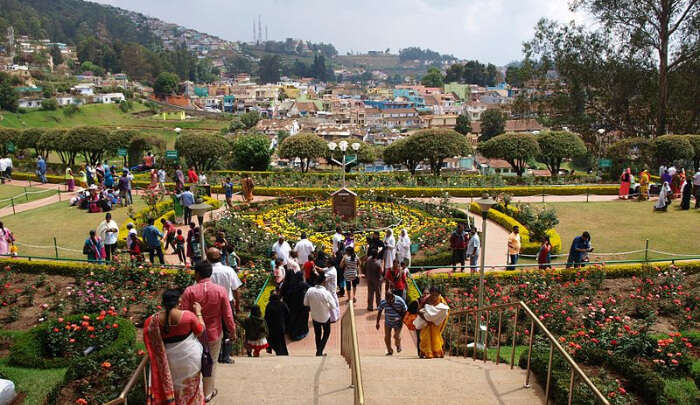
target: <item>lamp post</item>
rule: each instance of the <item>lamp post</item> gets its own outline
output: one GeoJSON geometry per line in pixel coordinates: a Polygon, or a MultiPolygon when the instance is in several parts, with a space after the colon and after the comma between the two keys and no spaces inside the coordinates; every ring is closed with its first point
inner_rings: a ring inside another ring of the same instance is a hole
{"type": "MultiPolygon", "coordinates": [[[[357,161],[357,156],[349,162],[346,162],[346,153],[349,145],[347,141],[343,140],[338,143],[332,141],[328,143],[328,147],[331,152],[335,151],[337,147],[343,154],[342,163],[332,157],[331,156],[330,160],[342,166],[343,172],[342,177],[342,181],[343,187],[346,187],[345,175],[346,171],[346,165],[351,164],[357,161]]],[[[361,148],[361,143],[355,142],[350,145],[352,149],[356,152],[361,148]]]]}
{"type": "Polygon", "coordinates": [[[205,256],[205,251],[204,224],[204,215],[213,208],[212,206],[206,203],[201,202],[201,198],[197,203],[190,206],[190,209],[194,215],[198,218],[200,229],[200,241],[201,245],[202,257],[203,259],[205,256]]]}
{"type": "MultiPolygon", "coordinates": [[[[484,293],[485,261],[486,233],[486,228],[488,212],[492,206],[494,206],[497,202],[485,194],[482,198],[476,201],[480,208],[482,215],[481,255],[480,260],[480,273],[479,284],[478,307],[479,310],[483,309],[484,293]]],[[[475,342],[475,343],[481,339],[481,326],[480,330],[475,332],[480,336],[475,342]]],[[[476,315],[480,317],[481,313],[479,312],[476,315]]]]}

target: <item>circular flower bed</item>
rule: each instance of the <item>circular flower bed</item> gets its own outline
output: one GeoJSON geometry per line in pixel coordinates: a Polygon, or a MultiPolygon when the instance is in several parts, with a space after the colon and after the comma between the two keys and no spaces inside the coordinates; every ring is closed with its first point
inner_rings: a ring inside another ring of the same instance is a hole
{"type": "Polygon", "coordinates": [[[395,203],[371,201],[358,201],[358,216],[355,220],[344,222],[332,214],[331,201],[314,202],[300,202],[282,205],[249,215],[249,217],[259,228],[272,235],[281,235],[290,240],[297,240],[302,232],[306,232],[309,240],[315,244],[329,249],[332,245],[330,241],[336,225],[341,225],[346,230],[352,230],[355,234],[355,241],[362,241],[372,232],[376,230],[382,231],[390,227],[398,238],[399,230],[405,229],[414,244],[430,253],[444,246],[451,230],[457,225],[452,218],[444,218],[432,216],[419,209],[395,203]]]}

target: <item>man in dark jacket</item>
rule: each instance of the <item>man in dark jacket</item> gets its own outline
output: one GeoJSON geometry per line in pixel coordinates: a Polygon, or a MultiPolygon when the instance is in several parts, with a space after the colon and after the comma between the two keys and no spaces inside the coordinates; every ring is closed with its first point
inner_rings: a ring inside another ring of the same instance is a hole
{"type": "Polygon", "coordinates": [[[459,223],[457,228],[450,237],[450,247],[452,251],[452,261],[453,271],[456,271],[456,264],[459,263],[461,264],[461,271],[464,272],[465,268],[466,253],[466,249],[468,244],[469,239],[468,235],[465,231],[464,224],[459,223]]]}

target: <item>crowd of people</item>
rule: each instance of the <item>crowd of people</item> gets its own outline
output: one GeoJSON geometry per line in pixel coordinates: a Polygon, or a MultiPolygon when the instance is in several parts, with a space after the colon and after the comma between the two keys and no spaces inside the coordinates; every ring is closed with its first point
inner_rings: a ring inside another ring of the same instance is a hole
{"type": "MultiPolygon", "coordinates": [[[[690,210],[691,197],[695,197],[695,208],[700,208],[700,168],[693,176],[687,175],[684,168],[678,169],[674,166],[668,167],[662,165],[659,169],[659,173],[660,185],[658,191],[659,197],[653,208],[658,211],[667,211],[669,207],[674,199],[680,199],[680,209],[685,210],[690,210]]],[[[640,171],[637,184],[630,168],[626,168],[622,173],[620,177],[619,199],[633,199],[635,196],[639,201],[649,200],[652,179],[647,169],[640,171]]]]}

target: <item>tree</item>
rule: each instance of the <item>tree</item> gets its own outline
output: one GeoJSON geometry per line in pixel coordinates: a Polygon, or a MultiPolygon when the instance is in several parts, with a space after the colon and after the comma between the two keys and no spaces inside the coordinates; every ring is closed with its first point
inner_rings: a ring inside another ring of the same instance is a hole
{"type": "Polygon", "coordinates": [[[665,135],[655,138],[654,141],[656,158],[658,165],[665,164],[670,165],[679,160],[689,160],[695,158],[695,152],[693,144],[690,141],[686,135],[665,135]]]}
{"type": "Polygon", "coordinates": [[[657,136],[665,134],[667,123],[667,109],[669,85],[669,74],[686,62],[700,57],[700,49],[698,45],[698,29],[700,10],[700,3],[696,0],[618,0],[614,1],[602,0],[580,0],[573,3],[574,9],[583,8],[599,20],[605,28],[615,32],[623,45],[646,52],[655,52],[658,65],[658,85],[656,125],[655,132],[657,136]]]}
{"type": "Polygon", "coordinates": [[[621,140],[610,146],[607,152],[608,157],[617,163],[617,168],[621,168],[625,165],[631,164],[635,169],[649,168],[653,163],[655,155],[655,145],[650,139],[641,137],[633,137],[621,140]]]}
{"type": "Polygon", "coordinates": [[[4,72],[0,72],[0,109],[12,112],[16,112],[18,108],[18,104],[19,96],[15,91],[12,83],[12,79],[10,75],[4,72]]]}
{"type": "Polygon", "coordinates": [[[685,136],[689,139],[687,140],[692,144],[694,151],[694,157],[692,158],[694,166],[696,170],[700,170],[700,135],[687,135],[685,136]]]}
{"type": "Polygon", "coordinates": [[[543,132],[536,137],[541,152],[537,158],[541,162],[545,163],[550,171],[553,177],[557,177],[563,160],[567,158],[573,158],[585,154],[587,150],[583,141],[578,134],[563,131],[559,132],[551,131],[553,132],[543,132]]]}
{"type": "Polygon", "coordinates": [[[71,151],[76,150],[81,153],[88,164],[94,165],[100,163],[106,155],[115,152],[118,147],[112,140],[110,131],[102,127],[86,126],[81,127],[76,127],[69,130],[64,137],[64,150],[71,151]],[[65,145],[65,142],[70,142],[71,146],[65,145]]]}
{"type": "Polygon", "coordinates": [[[45,99],[41,101],[41,110],[48,111],[54,111],[58,109],[58,103],[56,99],[54,98],[48,98],[50,99],[45,99]]]}
{"type": "Polygon", "coordinates": [[[481,154],[488,158],[497,158],[505,160],[516,170],[518,177],[521,177],[524,171],[527,166],[527,162],[535,158],[541,152],[537,140],[534,135],[526,133],[506,133],[492,138],[485,142],[481,142],[478,148],[481,154]]]}
{"type": "Polygon", "coordinates": [[[425,74],[421,80],[421,84],[428,87],[442,87],[444,84],[444,79],[442,74],[439,69],[432,67],[428,69],[426,76],[425,74]]]}
{"type": "Polygon", "coordinates": [[[472,131],[471,124],[470,120],[468,115],[463,113],[458,116],[456,120],[456,125],[454,129],[459,133],[463,135],[465,135],[471,132],[472,131]]]}
{"type": "Polygon", "coordinates": [[[17,146],[21,149],[33,148],[36,156],[41,156],[48,159],[48,151],[43,148],[40,144],[40,140],[46,131],[45,129],[39,128],[31,128],[23,131],[18,138],[17,146]]]}
{"type": "Polygon", "coordinates": [[[12,143],[16,145],[19,141],[21,134],[19,130],[8,128],[0,128],[0,156],[6,156],[8,153],[8,147],[7,149],[8,144],[12,143]]]}
{"type": "Polygon", "coordinates": [[[59,157],[62,163],[62,164],[72,166],[75,164],[75,159],[80,150],[80,145],[73,142],[66,129],[50,129],[43,133],[37,142],[37,147],[42,150],[46,151],[47,155],[49,151],[54,151],[59,157]]]}
{"type": "Polygon", "coordinates": [[[165,139],[162,136],[142,133],[132,133],[129,138],[129,142],[127,147],[128,162],[129,166],[135,166],[141,163],[145,152],[155,150],[160,151],[164,151],[166,147],[165,139]]]}
{"type": "Polygon", "coordinates": [[[277,145],[279,146],[286,138],[290,136],[290,135],[289,131],[285,130],[279,130],[276,135],[277,139],[277,145]]]}
{"type": "Polygon", "coordinates": [[[179,82],[179,78],[176,74],[168,72],[161,72],[158,76],[153,86],[154,92],[156,95],[162,97],[170,95],[176,92],[178,88],[179,82]]]}
{"type": "Polygon", "coordinates": [[[488,109],[481,114],[481,133],[479,137],[480,142],[487,141],[493,137],[504,133],[505,129],[505,115],[498,109],[488,109]]]}
{"type": "Polygon", "coordinates": [[[219,134],[187,133],[178,137],[175,143],[175,148],[178,152],[180,156],[184,158],[188,166],[192,166],[199,172],[204,172],[216,168],[221,159],[230,151],[230,145],[227,139],[223,136],[219,134]]]}
{"type": "Polygon", "coordinates": [[[419,131],[409,137],[408,145],[417,153],[421,160],[426,160],[429,164],[434,175],[439,177],[444,159],[457,156],[464,156],[471,153],[471,147],[467,141],[465,136],[453,130],[447,129],[429,129],[419,131]]]}
{"type": "Polygon", "coordinates": [[[276,83],[280,81],[281,60],[279,55],[266,55],[261,58],[259,63],[258,74],[260,78],[261,83],[265,84],[268,83],[276,83]]]}
{"type": "Polygon", "coordinates": [[[229,124],[228,132],[235,133],[237,132],[245,129],[245,123],[244,125],[240,117],[241,116],[234,116],[229,124]]]}
{"type": "Polygon", "coordinates": [[[412,150],[412,146],[409,142],[409,138],[405,137],[393,142],[385,148],[382,154],[382,157],[385,163],[391,165],[405,165],[411,174],[415,175],[417,166],[421,162],[421,158],[412,150]]]}
{"type": "Polygon", "coordinates": [[[278,154],[282,158],[293,160],[300,159],[302,172],[307,172],[311,162],[318,158],[323,157],[327,148],[327,144],[323,139],[312,133],[302,133],[288,137],[281,143],[278,154]]]}
{"type": "Polygon", "coordinates": [[[240,120],[246,130],[253,128],[261,119],[260,114],[256,111],[250,111],[240,115],[240,120]]]}
{"type": "Polygon", "coordinates": [[[231,144],[232,152],[232,169],[237,170],[245,170],[264,171],[268,169],[271,159],[272,151],[270,148],[270,141],[266,135],[254,133],[252,134],[243,134],[235,136],[231,144]]]}
{"type": "Polygon", "coordinates": [[[61,51],[57,45],[53,45],[55,46],[52,46],[49,52],[53,60],[53,65],[57,66],[63,63],[63,57],[61,51]]]}

